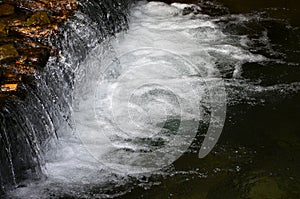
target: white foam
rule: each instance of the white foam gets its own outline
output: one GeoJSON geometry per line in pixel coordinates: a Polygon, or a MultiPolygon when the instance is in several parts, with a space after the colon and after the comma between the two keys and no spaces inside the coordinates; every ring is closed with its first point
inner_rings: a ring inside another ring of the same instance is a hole
{"type": "MultiPolygon", "coordinates": [[[[168,142],[170,138],[161,131],[160,123],[165,122],[167,118],[179,118],[184,121],[201,119],[200,107],[198,105],[205,91],[205,80],[215,77],[217,70],[215,66],[216,58],[214,54],[224,56],[224,62],[229,60],[234,62],[259,61],[265,59],[230,43],[226,36],[214,21],[205,15],[198,14],[180,15],[184,8],[192,5],[178,4],[169,5],[158,2],[140,2],[132,10],[130,20],[129,29],[126,34],[122,33],[112,42],[112,46],[115,51],[107,56],[103,53],[103,45],[96,48],[92,51],[80,68],[74,97],[77,105],[73,116],[76,123],[76,131],[74,135],[68,135],[60,139],[61,143],[55,155],[51,154],[46,165],[48,179],[44,182],[20,189],[16,195],[26,195],[30,194],[32,198],[42,198],[40,189],[53,188],[53,183],[65,184],[67,189],[72,189],[72,184],[95,184],[116,179],[107,177],[110,172],[139,172],[142,168],[129,165],[118,164],[130,160],[134,161],[140,150],[152,150],[153,146],[137,141],[137,138],[160,138],[168,142]],[[119,57],[119,61],[107,65],[114,56],[119,57]],[[125,139],[133,139],[129,141],[125,139]]],[[[189,145],[189,142],[179,142],[175,140],[174,145],[189,145]]]]}

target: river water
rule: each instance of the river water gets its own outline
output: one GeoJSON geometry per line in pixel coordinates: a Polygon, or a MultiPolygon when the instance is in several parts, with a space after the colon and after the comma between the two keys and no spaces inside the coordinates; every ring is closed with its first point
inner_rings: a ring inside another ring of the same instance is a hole
{"type": "Polygon", "coordinates": [[[130,10],[128,30],[106,39],[91,49],[76,71],[72,107],[72,120],[75,128],[59,133],[58,145],[45,153],[44,179],[37,181],[27,181],[9,195],[13,198],[263,198],[298,198],[300,187],[300,176],[299,91],[300,87],[299,52],[299,32],[292,8],[284,8],[272,7],[268,5],[242,9],[229,1],[224,1],[230,8],[217,3],[205,2],[195,5],[140,1],[132,6],[130,10]],[[285,15],[285,9],[291,9],[290,16],[285,15]]]}

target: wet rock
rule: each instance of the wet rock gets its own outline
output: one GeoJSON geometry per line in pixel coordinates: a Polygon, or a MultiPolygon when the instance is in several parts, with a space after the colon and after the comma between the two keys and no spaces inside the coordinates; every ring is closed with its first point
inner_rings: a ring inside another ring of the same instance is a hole
{"type": "Polygon", "coordinates": [[[19,35],[31,38],[35,40],[41,39],[45,39],[53,34],[57,34],[56,33],[58,29],[58,25],[56,24],[49,24],[45,26],[27,27],[14,27],[10,28],[10,30],[12,33],[13,34],[19,35]]]}
{"type": "Polygon", "coordinates": [[[27,19],[26,25],[30,26],[35,25],[43,25],[50,24],[50,20],[48,16],[47,12],[43,11],[39,12],[37,12],[33,14],[30,18],[27,19]]]}
{"type": "Polygon", "coordinates": [[[0,23],[0,37],[3,36],[7,36],[8,33],[6,28],[6,24],[5,24],[1,22],[0,23]]]}
{"type": "Polygon", "coordinates": [[[77,9],[77,0],[8,0],[6,1],[15,5],[20,8],[25,8],[34,11],[49,10],[53,11],[66,10],[73,10],[77,9]]]}
{"type": "Polygon", "coordinates": [[[77,0],[54,0],[50,2],[47,0],[42,0],[43,2],[48,3],[50,8],[58,10],[58,9],[73,10],[77,9],[77,0]]]}
{"type": "MultiPolygon", "coordinates": [[[[35,70],[34,66],[25,65],[11,64],[9,65],[5,65],[1,66],[2,68],[3,69],[9,71],[9,73],[16,75],[24,75],[24,77],[31,76],[33,76],[36,72],[36,68],[35,70]]],[[[5,82],[7,82],[7,76],[5,76],[5,82]]],[[[24,78],[22,78],[22,82],[24,82],[24,78]]]]}
{"type": "MultiPolygon", "coordinates": [[[[34,85],[36,72],[41,72],[46,65],[50,56],[58,56],[58,49],[51,42],[53,37],[52,36],[58,33],[58,26],[70,16],[77,7],[77,0],[0,0],[0,95],[3,99],[10,98],[16,94],[22,93],[26,95],[26,91],[21,92],[22,85],[34,85]],[[1,4],[3,2],[6,4],[1,4]]],[[[4,100],[0,100],[0,105],[4,100]]]]}
{"type": "Polygon", "coordinates": [[[183,15],[187,15],[192,13],[195,14],[199,14],[201,11],[200,7],[195,6],[191,6],[189,7],[185,7],[182,12],[183,15]]]}
{"type": "Polygon", "coordinates": [[[11,36],[6,36],[8,37],[0,37],[0,47],[1,45],[10,44],[14,44],[15,48],[17,49],[19,44],[20,46],[23,42],[23,40],[19,38],[11,36]]]}
{"type": "Polygon", "coordinates": [[[49,49],[45,48],[36,48],[32,49],[24,49],[20,50],[21,58],[15,62],[17,63],[15,64],[20,65],[35,66],[35,68],[42,67],[44,67],[48,61],[49,57],[50,57],[50,53],[49,49]]]}
{"type": "MultiPolygon", "coordinates": [[[[2,79],[5,80],[5,83],[9,84],[21,82],[22,81],[22,77],[21,75],[13,74],[7,71],[2,71],[3,76],[2,79]]],[[[0,77],[1,79],[1,75],[0,77]]]]}
{"type": "Polygon", "coordinates": [[[17,58],[19,55],[15,47],[13,47],[15,46],[11,44],[8,44],[0,46],[0,62],[13,59],[17,58]]]}
{"type": "Polygon", "coordinates": [[[25,19],[22,19],[22,17],[18,17],[18,18],[9,19],[7,22],[7,27],[12,27],[21,26],[25,26],[26,24],[26,23],[25,19]]]}
{"type": "Polygon", "coordinates": [[[51,17],[52,21],[55,21],[56,23],[60,23],[67,19],[67,17],[71,15],[73,13],[69,10],[59,10],[61,11],[57,11],[56,15],[52,15],[51,17]]]}
{"type": "Polygon", "coordinates": [[[5,84],[1,85],[1,92],[12,92],[17,91],[18,84],[16,83],[12,84],[5,84]]]}
{"type": "Polygon", "coordinates": [[[175,3],[183,3],[190,4],[194,4],[198,3],[199,0],[147,0],[150,1],[157,1],[164,2],[168,4],[175,3]]]}
{"type": "Polygon", "coordinates": [[[0,6],[0,17],[5,16],[11,15],[14,14],[14,7],[11,5],[7,4],[3,4],[1,5],[0,6]]]}
{"type": "Polygon", "coordinates": [[[1,69],[0,71],[0,84],[3,82],[4,78],[4,73],[1,69]]]}

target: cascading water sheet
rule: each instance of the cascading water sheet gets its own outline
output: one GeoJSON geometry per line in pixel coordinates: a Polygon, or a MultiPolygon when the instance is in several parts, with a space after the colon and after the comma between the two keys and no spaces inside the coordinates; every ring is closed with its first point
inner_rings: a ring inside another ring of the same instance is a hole
{"type": "MultiPolygon", "coordinates": [[[[223,56],[223,62],[236,62],[236,67],[231,70],[237,75],[241,62],[264,61],[264,56],[254,55],[237,45],[230,44],[230,40],[210,17],[199,13],[200,8],[194,5],[180,4],[169,5],[158,2],[140,2],[132,9],[129,28],[128,32],[119,35],[112,43],[115,56],[113,60],[104,62],[99,55],[102,49],[96,48],[86,62],[92,69],[88,75],[92,92],[88,94],[79,103],[78,111],[74,113],[78,135],[91,154],[101,164],[117,173],[142,173],[157,170],[169,165],[182,155],[190,145],[197,133],[199,122],[204,119],[204,109],[210,106],[211,112],[218,112],[211,119],[209,134],[203,144],[203,151],[200,156],[205,156],[213,147],[219,137],[224,122],[226,109],[226,95],[220,71],[215,67],[216,55],[223,56]],[[166,124],[173,121],[174,125],[172,130],[166,128],[166,124]],[[191,9],[191,13],[182,15],[187,8],[191,9]]],[[[81,91],[86,90],[84,85],[77,85],[81,91]]],[[[80,96],[82,92],[78,92],[80,96]]]]}
{"type": "MultiPolygon", "coordinates": [[[[222,129],[225,118],[227,98],[222,77],[224,73],[231,71],[231,82],[240,77],[242,64],[246,62],[258,62],[267,60],[264,56],[253,54],[247,50],[247,38],[240,36],[231,37],[223,33],[221,27],[216,23],[222,19],[201,14],[201,8],[194,5],[180,4],[168,4],[157,2],[141,2],[136,4],[131,10],[128,31],[118,34],[116,38],[111,38],[92,49],[83,63],[79,66],[75,79],[74,102],[73,107],[74,111],[72,116],[75,123],[75,129],[73,133],[64,133],[59,139],[60,144],[57,149],[48,153],[45,167],[47,179],[38,184],[34,183],[29,184],[24,188],[20,188],[12,194],[21,197],[25,195],[35,198],[47,198],[51,193],[57,196],[67,194],[74,196],[89,196],[91,187],[105,187],[112,182],[115,187],[128,183],[131,177],[156,172],[170,165],[185,152],[198,132],[199,123],[205,122],[212,126],[211,132],[217,132],[222,129]],[[213,108],[217,114],[207,117],[207,109],[213,108]],[[217,67],[217,63],[225,67],[221,69],[217,67]]],[[[202,148],[208,150],[201,155],[206,155],[213,147],[221,134],[215,133],[204,135],[207,145],[202,148]]],[[[98,193],[97,197],[113,197],[123,193],[106,194],[98,193]]]]}

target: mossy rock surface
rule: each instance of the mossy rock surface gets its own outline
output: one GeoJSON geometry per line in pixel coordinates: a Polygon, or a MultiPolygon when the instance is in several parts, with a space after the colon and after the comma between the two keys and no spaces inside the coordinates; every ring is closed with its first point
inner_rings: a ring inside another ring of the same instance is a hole
{"type": "Polygon", "coordinates": [[[26,25],[30,26],[35,25],[46,25],[51,23],[51,22],[48,16],[47,12],[43,11],[39,11],[41,12],[35,12],[31,17],[27,19],[26,25]]]}
{"type": "Polygon", "coordinates": [[[19,55],[16,49],[13,44],[7,44],[0,46],[0,62],[3,61],[9,60],[12,59],[17,58],[19,55]]]}

